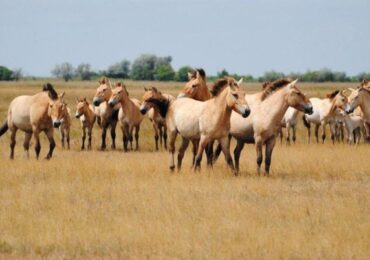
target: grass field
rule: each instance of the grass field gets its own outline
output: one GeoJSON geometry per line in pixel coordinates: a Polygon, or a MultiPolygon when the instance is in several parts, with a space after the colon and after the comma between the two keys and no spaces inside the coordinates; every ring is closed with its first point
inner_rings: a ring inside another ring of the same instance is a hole
{"type": "MultiPolygon", "coordinates": [[[[370,146],[363,144],[356,146],[342,144],[306,145],[306,133],[302,123],[299,124],[297,145],[277,144],[273,154],[271,174],[269,178],[256,176],[255,151],[253,146],[246,146],[241,156],[241,175],[235,178],[228,170],[223,160],[219,160],[212,171],[204,167],[200,173],[190,172],[190,150],[186,155],[182,172],[171,174],[168,169],[168,155],[166,151],[155,152],[152,127],[148,120],[143,121],[140,138],[141,151],[137,152],[122,153],[121,131],[117,128],[117,140],[118,150],[101,152],[97,150],[100,143],[100,129],[94,128],[93,151],[80,151],[80,128],[78,120],[73,119],[71,151],[60,149],[59,133],[54,134],[58,144],[53,159],[36,161],[32,147],[30,160],[23,157],[23,134],[19,131],[14,161],[9,160],[9,133],[0,138],[0,258],[98,258],[102,257],[127,258],[233,259],[237,258],[342,259],[368,259],[370,254],[370,146]]],[[[43,82],[0,82],[0,122],[5,121],[8,104],[16,95],[37,93],[43,82]]],[[[96,82],[53,82],[58,92],[66,91],[66,98],[74,114],[76,96],[92,98],[97,86],[96,82]]],[[[156,85],[164,92],[176,95],[182,83],[132,82],[126,83],[131,96],[141,98],[144,86],[156,85]]],[[[322,96],[334,89],[352,86],[347,84],[299,84],[308,96],[322,96]]],[[[261,85],[248,83],[243,85],[249,93],[257,91],[261,85]]],[[[41,155],[46,155],[48,146],[43,136],[41,155]]]]}

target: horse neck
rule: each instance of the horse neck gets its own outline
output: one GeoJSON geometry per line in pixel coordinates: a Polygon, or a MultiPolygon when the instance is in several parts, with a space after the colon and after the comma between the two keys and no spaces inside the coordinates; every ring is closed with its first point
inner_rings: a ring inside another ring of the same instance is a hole
{"type": "Polygon", "coordinates": [[[153,104],[154,109],[157,109],[160,115],[164,118],[165,118],[168,111],[168,108],[173,101],[163,96],[159,99],[154,99],[156,100],[152,102],[153,104]]]}
{"type": "Polygon", "coordinates": [[[325,107],[326,109],[322,112],[324,112],[323,115],[324,118],[327,118],[335,116],[336,107],[335,104],[335,98],[332,99],[326,98],[322,101],[325,103],[325,107]]]}
{"type": "Polygon", "coordinates": [[[216,117],[218,117],[218,121],[222,121],[226,120],[230,121],[230,118],[232,110],[227,104],[227,96],[229,92],[229,88],[228,87],[223,90],[217,96],[212,99],[209,100],[209,102],[214,108],[210,110],[213,111],[213,115],[216,117]]]}
{"type": "Polygon", "coordinates": [[[365,93],[362,98],[361,103],[359,105],[363,113],[365,118],[368,120],[370,120],[370,93],[365,93]]]}
{"type": "Polygon", "coordinates": [[[281,88],[283,89],[278,90],[274,93],[273,93],[268,97],[260,103],[261,108],[264,114],[265,115],[263,115],[266,120],[272,124],[277,124],[281,122],[285,114],[288,109],[289,105],[287,100],[288,96],[288,92],[286,88],[281,88]]]}
{"type": "Polygon", "coordinates": [[[132,104],[132,102],[128,95],[126,95],[124,94],[120,100],[121,106],[123,111],[127,112],[131,106],[132,104]]]}
{"type": "Polygon", "coordinates": [[[198,93],[196,98],[193,98],[200,101],[205,101],[211,99],[212,96],[205,82],[202,83],[201,91],[199,91],[199,95],[198,93]]]}
{"type": "Polygon", "coordinates": [[[94,119],[95,114],[93,110],[92,111],[90,107],[88,104],[84,110],[84,113],[83,113],[86,118],[90,121],[92,121],[93,117],[94,119]]]}

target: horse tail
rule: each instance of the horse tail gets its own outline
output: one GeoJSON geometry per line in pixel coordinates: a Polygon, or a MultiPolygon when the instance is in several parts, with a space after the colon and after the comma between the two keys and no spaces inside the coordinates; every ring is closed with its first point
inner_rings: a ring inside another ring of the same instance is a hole
{"type": "Polygon", "coordinates": [[[2,136],[8,129],[8,122],[5,122],[0,128],[0,136],[2,136]]]}
{"type": "Polygon", "coordinates": [[[305,113],[303,116],[303,121],[304,125],[306,128],[310,128],[310,124],[307,120],[305,116],[305,113]]]}

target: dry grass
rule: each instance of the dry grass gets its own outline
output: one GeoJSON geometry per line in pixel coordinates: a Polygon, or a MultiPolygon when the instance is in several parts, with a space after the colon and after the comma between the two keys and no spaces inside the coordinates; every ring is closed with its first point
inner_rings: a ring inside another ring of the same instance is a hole
{"type": "MultiPolygon", "coordinates": [[[[318,258],[347,258],[366,259],[370,254],[370,166],[368,145],[353,146],[343,145],[306,145],[304,128],[300,125],[297,145],[288,146],[278,144],[273,155],[271,178],[258,177],[255,173],[255,152],[253,146],[247,146],[243,151],[241,163],[242,175],[234,178],[220,159],[214,169],[196,173],[190,172],[190,153],[185,158],[184,171],[180,174],[170,174],[168,170],[168,156],[165,151],[153,152],[153,141],[151,125],[146,120],[142,128],[140,152],[124,153],[120,150],[103,152],[95,151],[99,143],[100,130],[96,127],[93,140],[94,152],[79,152],[79,122],[74,120],[71,151],[64,151],[58,147],[51,161],[24,159],[21,145],[23,136],[19,134],[15,161],[9,161],[9,136],[3,136],[0,140],[0,257],[7,258],[34,257],[71,258],[87,258],[107,256],[118,258],[289,258],[297,259],[318,258]]],[[[0,120],[4,121],[8,102],[16,95],[36,92],[40,87],[41,82],[16,84],[0,83],[0,120]]],[[[93,97],[95,83],[56,83],[58,90],[66,90],[70,104],[74,104],[75,95],[93,97]]],[[[304,85],[305,93],[321,96],[333,89],[333,84],[323,85],[304,85]]],[[[143,85],[150,86],[150,82],[128,82],[128,87],[132,96],[140,97],[143,85]]],[[[177,83],[161,83],[159,87],[166,92],[175,94],[182,85],[177,83]]],[[[247,84],[247,91],[255,91],[260,86],[247,84]]],[[[47,146],[44,139],[42,153],[46,154],[47,146]]],[[[119,149],[123,145],[117,141],[119,149]]]]}

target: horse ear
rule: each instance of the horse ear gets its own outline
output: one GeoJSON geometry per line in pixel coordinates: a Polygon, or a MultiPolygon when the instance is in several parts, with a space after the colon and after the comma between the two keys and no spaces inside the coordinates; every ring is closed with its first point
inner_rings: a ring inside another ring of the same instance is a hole
{"type": "Polygon", "coordinates": [[[158,89],[157,88],[153,86],[152,88],[153,92],[154,92],[158,93],[158,89]]]}
{"type": "Polygon", "coordinates": [[[289,83],[289,89],[295,86],[298,81],[298,79],[294,80],[293,82],[289,83]]]}
{"type": "Polygon", "coordinates": [[[241,78],[240,79],[237,83],[239,87],[241,85],[243,81],[243,77],[241,78]]]}
{"type": "Polygon", "coordinates": [[[60,99],[64,99],[63,98],[65,94],[65,92],[62,92],[59,96],[60,99]]]}
{"type": "Polygon", "coordinates": [[[188,80],[190,80],[194,79],[195,75],[194,76],[194,72],[189,72],[187,73],[188,77],[188,80]]]}
{"type": "Polygon", "coordinates": [[[149,90],[145,87],[144,86],[144,91],[148,91],[149,90]]]}

